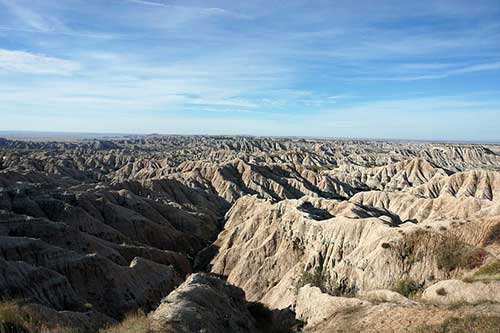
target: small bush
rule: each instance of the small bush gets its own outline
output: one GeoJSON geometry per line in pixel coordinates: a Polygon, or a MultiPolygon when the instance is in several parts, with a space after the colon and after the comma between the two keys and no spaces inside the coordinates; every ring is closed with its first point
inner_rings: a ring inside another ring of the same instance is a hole
{"type": "Polygon", "coordinates": [[[397,292],[404,296],[409,298],[415,296],[421,289],[421,285],[414,281],[415,280],[407,279],[402,279],[397,282],[396,283],[393,288],[393,291],[397,292]]]}
{"type": "Polygon", "coordinates": [[[436,257],[438,268],[448,271],[452,271],[459,268],[473,269],[480,266],[486,256],[486,252],[481,249],[475,248],[456,239],[452,238],[447,238],[441,242],[437,250],[437,257],[436,257]]]}
{"type": "Polygon", "coordinates": [[[434,236],[431,232],[422,229],[418,229],[415,231],[404,235],[403,241],[396,249],[400,254],[402,259],[410,265],[412,265],[421,260],[425,254],[427,247],[422,244],[429,244],[434,236]]]}
{"type": "Polygon", "coordinates": [[[297,282],[296,287],[297,293],[299,289],[308,284],[315,287],[319,288],[323,292],[328,293],[328,277],[318,266],[313,273],[304,271],[297,282]]]}
{"type": "Polygon", "coordinates": [[[340,285],[335,282],[337,281],[332,281],[327,273],[323,272],[320,268],[316,268],[313,273],[309,272],[303,272],[299,279],[297,281],[295,285],[296,291],[298,294],[299,289],[308,284],[312,285],[311,286],[319,288],[322,292],[333,296],[352,297],[356,295],[357,291],[356,287],[352,287],[340,285]]]}

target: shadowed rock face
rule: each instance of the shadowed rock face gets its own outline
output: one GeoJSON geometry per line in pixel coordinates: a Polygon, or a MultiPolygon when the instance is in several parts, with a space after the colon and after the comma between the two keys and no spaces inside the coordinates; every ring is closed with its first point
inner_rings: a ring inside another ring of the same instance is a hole
{"type": "MultiPolygon", "coordinates": [[[[296,313],[310,331],[327,332],[342,324],[364,331],[371,326],[356,319],[346,309],[355,307],[381,331],[394,329],[398,324],[413,325],[402,318],[415,314],[414,326],[432,311],[428,305],[399,297],[389,290],[404,280],[425,291],[422,296],[429,302],[443,306],[455,300],[499,302],[483,292],[497,288],[490,280],[475,282],[463,288],[457,279],[474,276],[477,270],[496,262],[500,255],[500,146],[488,145],[240,137],[170,136],[153,135],[67,141],[30,141],[0,140],[0,296],[4,299],[23,299],[25,309],[50,325],[60,321],[75,330],[94,331],[138,309],[151,313],[148,320],[156,331],[266,332],[247,302],[258,302],[279,313],[296,313]],[[396,316],[385,325],[376,318],[390,307],[396,316]],[[189,275],[195,270],[206,270],[228,281],[204,274],[189,275]],[[314,302],[320,299],[329,304],[320,310],[314,302]],[[97,324],[86,325],[85,318],[97,324]]],[[[429,317],[436,325],[451,316],[492,314],[494,306],[484,305],[481,314],[471,306],[461,313],[441,309],[429,317]]]]}

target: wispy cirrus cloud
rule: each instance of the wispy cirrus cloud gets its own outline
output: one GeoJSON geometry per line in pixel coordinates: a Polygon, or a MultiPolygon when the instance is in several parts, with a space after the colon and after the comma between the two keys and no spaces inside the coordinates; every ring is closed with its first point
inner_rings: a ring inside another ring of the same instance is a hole
{"type": "Polygon", "coordinates": [[[0,0],[0,5],[2,5],[8,10],[21,22],[27,27],[37,31],[44,32],[49,32],[63,27],[62,23],[56,19],[52,17],[48,17],[41,15],[32,9],[28,6],[8,0],[0,0]]]}
{"type": "Polygon", "coordinates": [[[157,1],[143,0],[123,0],[123,1],[131,3],[143,5],[147,6],[160,7],[177,10],[181,12],[190,13],[196,16],[226,16],[243,19],[247,19],[251,18],[251,16],[239,13],[229,10],[218,7],[206,7],[190,6],[186,6],[176,5],[164,2],[157,1]]]}
{"type": "Polygon", "coordinates": [[[21,51],[16,51],[0,49],[0,71],[14,72],[43,75],[44,74],[67,76],[81,69],[81,65],[77,62],[54,57],[51,57],[37,54],[21,51]]]}
{"type": "MultiPolygon", "coordinates": [[[[181,124],[185,130],[210,123],[206,129],[224,131],[226,125],[251,133],[259,133],[261,124],[272,134],[273,126],[282,134],[300,134],[328,136],[331,129],[344,130],[330,135],[354,136],[389,133],[402,124],[410,131],[415,126],[423,133],[427,127],[436,129],[431,117],[466,119],[479,123],[474,114],[491,115],[498,111],[500,96],[489,94],[488,104],[484,98],[456,98],[467,93],[492,90],[491,86],[498,83],[500,40],[500,8],[495,0],[428,0],[401,3],[395,0],[368,1],[263,1],[196,0],[184,1],[152,0],[81,0],[63,1],[41,0],[0,0],[0,76],[0,112],[9,114],[10,124],[26,124],[16,116],[23,113],[27,118],[50,114],[54,120],[66,118],[93,126],[87,115],[99,117],[104,127],[112,128],[120,120],[123,127],[161,131],[162,123],[153,121],[155,116],[173,122],[171,129],[181,124]],[[149,117],[148,126],[141,122],[145,117],[149,117]],[[417,125],[413,126],[404,117],[408,117],[417,125]]],[[[453,122],[465,135],[484,134],[459,125],[458,120],[453,122]]],[[[440,127],[448,126],[446,121],[439,121],[440,127]]],[[[489,120],[484,126],[495,126],[489,120]]],[[[397,135],[405,136],[402,130],[397,135]]]]}
{"type": "Polygon", "coordinates": [[[56,15],[45,10],[36,10],[32,3],[9,1],[11,0],[0,0],[0,8],[3,6],[16,19],[10,25],[4,24],[0,24],[0,31],[7,31],[25,33],[39,33],[49,35],[61,35],[73,37],[104,39],[114,39],[121,35],[117,33],[108,33],[96,31],[74,30],[69,27],[56,15]]]}
{"type": "Polygon", "coordinates": [[[216,7],[194,7],[174,5],[163,2],[159,2],[143,0],[123,0],[123,1],[131,3],[149,6],[159,7],[163,7],[173,9],[178,9],[196,12],[196,13],[200,14],[209,15],[223,15],[231,12],[224,9],[216,7]]]}
{"type": "Polygon", "coordinates": [[[62,35],[72,37],[92,38],[109,40],[112,39],[122,38],[123,36],[119,34],[115,34],[94,32],[77,31],[65,30],[44,30],[25,28],[20,28],[5,26],[0,26],[0,31],[7,31],[29,33],[41,33],[47,35],[62,35]]]}

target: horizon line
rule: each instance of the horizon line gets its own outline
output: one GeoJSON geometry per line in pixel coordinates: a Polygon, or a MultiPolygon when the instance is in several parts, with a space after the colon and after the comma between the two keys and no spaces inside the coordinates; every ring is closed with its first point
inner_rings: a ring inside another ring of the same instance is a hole
{"type": "Polygon", "coordinates": [[[9,139],[20,140],[24,135],[27,139],[31,137],[36,138],[44,138],[48,135],[58,136],[62,137],[67,136],[75,138],[89,139],[103,137],[136,136],[142,137],[145,136],[182,136],[187,137],[191,136],[206,137],[241,137],[264,138],[297,139],[322,140],[333,140],[346,141],[350,140],[392,142],[412,142],[435,143],[447,143],[458,144],[462,143],[469,144],[490,144],[495,145],[500,144],[500,139],[482,140],[448,139],[444,138],[440,139],[395,138],[369,137],[349,137],[345,136],[339,137],[296,135],[266,135],[244,134],[193,134],[163,133],[153,132],[149,133],[109,132],[51,131],[15,130],[0,130],[0,136],[9,139]]]}

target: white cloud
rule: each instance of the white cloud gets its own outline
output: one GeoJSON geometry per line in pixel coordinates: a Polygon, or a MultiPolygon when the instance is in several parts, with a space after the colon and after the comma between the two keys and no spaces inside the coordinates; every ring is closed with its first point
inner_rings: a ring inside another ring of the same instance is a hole
{"type": "Polygon", "coordinates": [[[58,58],[45,56],[22,51],[15,51],[3,49],[0,49],[0,71],[18,72],[32,74],[69,75],[79,70],[81,66],[79,63],[72,61],[58,58]]]}
{"type": "Polygon", "coordinates": [[[215,16],[222,15],[229,16],[237,18],[249,18],[248,16],[233,12],[222,8],[216,7],[202,7],[186,6],[174,5],[162,2],[151,1],[147,0],[123,0],[130,3],[139,4],[148,6],[161,7],[179,11],[180,12],[191,13],[198,16],[215,16]]]}

